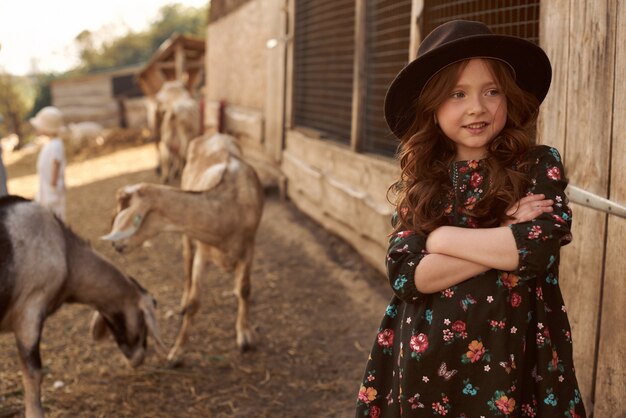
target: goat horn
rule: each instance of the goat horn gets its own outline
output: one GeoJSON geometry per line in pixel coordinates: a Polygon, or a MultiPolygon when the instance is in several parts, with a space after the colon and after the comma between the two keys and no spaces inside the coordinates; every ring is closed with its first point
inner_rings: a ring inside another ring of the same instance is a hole
{"type": "Polygon", "coordinates": [[[124,231],[113,231],[108,234],[101,237],[102,240],[109,241],[113,241],[113,242],[128,238],[134,234],[137,230],[137,228],[131,228],[124,231]]]}

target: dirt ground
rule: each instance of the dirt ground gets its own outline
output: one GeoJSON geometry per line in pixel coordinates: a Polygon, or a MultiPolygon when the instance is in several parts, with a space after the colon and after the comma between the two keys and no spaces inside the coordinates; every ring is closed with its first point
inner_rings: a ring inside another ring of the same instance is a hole
{"type": "MultiPolygon", "coordinates": [[[[43,396],[47,417],[351,417],[369,349],[390,295],[382,275],[363,261],[347,244],[324,230],[299,212],[291,203],[282,201],[268,190],[263,218],[258,235],[252,277],[251,318],[258,336],[257,349],[240,354],[235,343],[236,298],[232,295],[233,279],[216,269],[201,283],[203,299],[181,366],[173,368],[157,357],[152,347],[144,365],[134,371],[124,364],[121,354],[112,340],[97,344],[91,340],[88,332],[91,309],[80,305],[66,305],[46,321],[42,342],[42,356],[44,367],[43,396]]],[[[91,242],[94,248],[141,282],[158,300],[158,317],[165,344],[172,345],[179,325],[179,302],[182,291],[182,268],[180,236],[164,233],[132,253],[120,255],[98,238],[108,232],[116,188],[143,181],[158,182],[152,167],[156,161],[154,145],[123,137],[118,143],[72,155],[67,171],[68,222],[73,230],[91,242]]],[[[0,417],[23,417],[23,393],[13,335],[3,333],[0,337],[0,417]]],[[[5,154],[11,193],[32,197],[35,189],[35,151],[5,154]]]]}

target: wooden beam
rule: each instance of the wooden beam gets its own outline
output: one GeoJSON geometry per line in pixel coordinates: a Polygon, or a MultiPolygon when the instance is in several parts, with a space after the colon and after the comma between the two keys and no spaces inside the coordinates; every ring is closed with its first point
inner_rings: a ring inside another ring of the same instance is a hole
{"type": "MultiPolygon", "coordinates": [[[[626,306],[626,290],[623,277],[626,270],[626,220],[613,216],[608,216],[604,284],[601,300],[601,320],[597,359],[594,417],[623,416],[626,409],[626,341],[624,306],[626,306]]],[[[624,179],[626,172],[626,144],[624,140],[626,129],[626,120],[623,116],[626,105],[626,46],[624,42],[626,35],[626,6],[623,1],[613,0],[608,2],[609,6],[606,15],[610,22],[606,45],[615,45],[615,81],[613,98],[612,113],[610,192],[609,196],[613,201],[626,202],[626,183],[624,179]]],[[[593,141],[603,132],[587,140],[593,141]]],[[[610,74],[601,74],[597,77],[609,77],[610,74]]],[[[609,101],[610,95],[604,99],[609,101]]]]}
{"type": "Polygon", "coordinates": [[[364,128],[365,122],[364,118],[365,112],[367,90],[366,79],[366,72],[365,63],[367,50],[366,46],[367,2],[360,0],[355,0],[355,30],[354,53],[353,82],[352,105],[352,117],[350,146],[353,151],[358,152],[362,146],[364,128]]]}

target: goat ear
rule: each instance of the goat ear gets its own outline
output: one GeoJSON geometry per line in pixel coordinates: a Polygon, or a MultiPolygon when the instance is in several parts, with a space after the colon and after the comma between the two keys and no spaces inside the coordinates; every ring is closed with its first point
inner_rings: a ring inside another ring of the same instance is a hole
{"type": "Polygon", "coordinates": [[[153,337],[156,343],[157,351],[161,354],[165,354],[167,350],[161,338],[160,331],[156,319],[155,310],[156,302],[154,298],[146,292],[141,297],[139,305],[144,315],[145,320],[147,326],[150,333],[153,337]]]}
{"type": "Polygon", "coordinates": [[[99,341],[103,339],[109,335],[109,329],[106,323],[100,313],[96,311],[93,315],[91,320],[90,327],[90,332],[92,336],[95,341],[99,341]]]}

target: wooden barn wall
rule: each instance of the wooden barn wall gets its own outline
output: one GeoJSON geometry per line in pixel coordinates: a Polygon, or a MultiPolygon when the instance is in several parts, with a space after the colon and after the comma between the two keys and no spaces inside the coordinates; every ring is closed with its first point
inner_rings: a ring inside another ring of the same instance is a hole
{"type": "Polygon", "coordinates": [[[53,105],[57,107],[63,112],[66,123],[74,122],[91,121],[97,122],[106,127],[117,127],[119,123],[119,110],[118,105],[112,96],[112,92],[111,77],[102,75],[104,76],[93,76],[53,81],[51,86],[52,100],[53,105]]]}
{"type": "Polygon", "coordinates": [[[288,179],[287,189],[290,199],[304,212],[351,244],[371,264],[384,273],[384,263],[387,246],[387,237],[391,230],[390,221],[393,208],[386,200],[386,190],[399,174],[397,166],[388,158],[356,153],[346,146],[333,142],[311,138],[297,130],[288,130],[286,137],[286,147],[283,153],[282,169],[288,179]]]}
{"type": "MultiPolygon", "coordinates": [[[[205,132],[210,133],[218,130],[220,103],[223,102],[225,131],[235,136],[240,140],[245,156],[257,169],[265,185],[273,185],[279,183],[281,176],[276,163],[276,149],[280,150],[282,141],[282,126],[267,131],[271,136],[266,135],[266,118],[276,115],[267,106],[268,98],[281,97],[282,91],[275,92],[277,86],[275,80],[281,67],[277,62],[284,65],[284,57],[276,56],[275,48],[268,48],[268,39],[279,39],[283,42],[284,23],[281,15],[284,3],[282,0],[256,0],[237,3],[237,7],[223,9],[229,13],[220,14],[220,18],[209,23],[207,34],[206,61],[205,132]]],[[[282,114],[282,106],[277,110],[282,114]]]]}
{"type": "MultiPolygon", "coordinates": [[[[553,66],[553,81],[551,90],[542,108],[540,127],[541,141],[561,150],[570,183],[600,196],[626,205],[626,196],[623,178],[626,174],[626,150],[622,133],[626,127],[622,114],[625,108],[626,52],[624,45],[626,18],[624,3],[616,0],[573,2],[566,0],[550,0],[541,3],[541,44],[550,56],[553,66]]],[[[588,411],[593,409],[595,417],[625,416],[626,412],[626,336],[624,331],[626,320],[623,311],[626,295],[624,286],[626,221],[579,205],[572,204],[574,242],[563,249],[561,265],[561,284],[573,329],[575,363],[580,386],[588,411]]]]}

